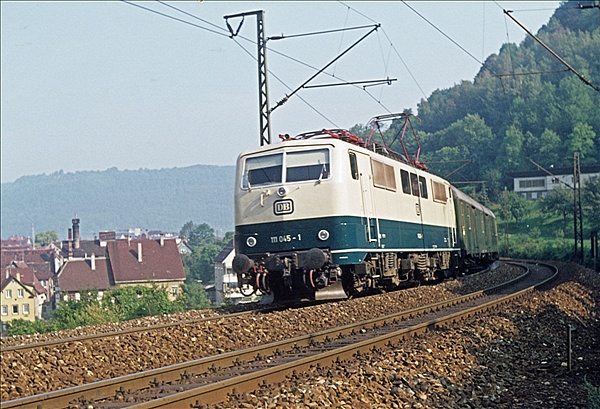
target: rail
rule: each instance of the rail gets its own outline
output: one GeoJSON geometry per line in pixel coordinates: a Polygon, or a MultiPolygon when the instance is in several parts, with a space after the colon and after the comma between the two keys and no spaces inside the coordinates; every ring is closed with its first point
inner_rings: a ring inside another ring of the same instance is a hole
{"type": "Polygon", "coordinates": [[[110,399],[110,407],[135,407],[140,408],[193,406],[198,401],[204,404],[221,401],[233,389],[239,392],[253,390],[262,381],[276,382],[295,370],[300,371],[316,364],[322,364],[350,357],[358,351],[363,351],[467,317],[522,295],[553,278],[557,273],[557,269],[548,279],[538,280],[527,273],[516,279],[501,285],[459,297],[384,317],[369,320],[265,345],[205,358],[148,371],[10,401],[3,402],[3,408],[55,408],[66,407],[76,401],[80,404],[93,404],[94,409],[102,407],[101,400],[110,399]],[[133,405],[114,401],[135,390],[146,390],[142,395],[150,401],[133,405]],[[197,379],[208,384],[202,386],[194,385],[191,378],[197,379]],[[518,291],[509,290],[513,285],[519,285],[518,291]]]}

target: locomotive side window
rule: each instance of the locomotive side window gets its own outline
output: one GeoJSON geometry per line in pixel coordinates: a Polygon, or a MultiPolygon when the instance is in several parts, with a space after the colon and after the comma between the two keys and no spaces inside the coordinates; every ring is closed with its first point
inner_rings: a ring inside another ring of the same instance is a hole
{"type": "Polygon", "coordinates": [[[275,154],[251,158],[246,159],[242,185],[243,189],[272,184],[281,183],[282,179],[282,175],[283,153],[275,154]]]}
{"type": "Polygon", "coordinates": [[[402,189],[405,194],[411,194],[411,188],[409,174],[406,170],[401,170],[401,175],[402,189]]]}
{"type": "Polygon", "coordinates": [[[325,149],[300,152],[288,152],[286,155],[286,182],[293,182],[328,179],[330,174],[329,151],[325,149]]]}
{"type": "Polygon", "coordinates": [[[383,188],[387,190],[396,191],[396,183],[394,169],[392,166],[383,163],[375,160],[371,159],[371,165],[373,177],[373,183],[375,187],[383,188]]]}
{"type": "Polygon", "coordinates": [[[447,201],[447,194],[446,189],[444,185],[438,182],[436,182],[432,180],[433,200],[437,202],[444,203],[448,202],[447,201]]]}
{"type": "Polygon", "coordinates": [[[412,173],[410,173],[412,195],[417,196],[419,196],[419,184],[418,179],[416,174],[412,173]]]}
{"type": "Polygon", "coordinates": [[[349,152],[350,166],[352,178],[355,180],[359,180],[359,176],[358,167],[356,154],[352,152],[349,152]]]}
{"type": "Polygon", "coordinates": [[[425,177],[421,176],[419,176],[419,183],[421,195],[421,197],[426,199],[428,198],[428,194],[426,181],[425,177]]]}

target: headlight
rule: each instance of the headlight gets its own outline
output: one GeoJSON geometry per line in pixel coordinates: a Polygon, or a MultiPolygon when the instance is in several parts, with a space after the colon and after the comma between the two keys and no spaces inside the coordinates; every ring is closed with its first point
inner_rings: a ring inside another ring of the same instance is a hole
{"type": "Polygon", "coordinates": [[[323,241],[327,240],[328,239],[330,235],[328,231],[323,229],[318,232],[318,238],[323,241]]]}
{"type": "Polygon", "coordinates": [[[246,241],[247,246],[250,247],[254,247],[256,245],[257,241],[255,237],[248,237],[246,241]]]}
{"type": "Polygon", "coordinates": [[[282,186],[278,188],[277,192],[278,196],[283,197],[288,194],[288,188],[284,186],[282,186]]]}

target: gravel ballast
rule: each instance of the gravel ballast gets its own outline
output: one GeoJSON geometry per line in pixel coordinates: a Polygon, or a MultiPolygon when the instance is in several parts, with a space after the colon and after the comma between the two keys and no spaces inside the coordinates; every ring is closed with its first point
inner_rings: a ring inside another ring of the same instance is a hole
{"type": "MultiPolygon", "coordinates": [[[[234,397],[218,407],[265,408],[287,407],[308,408],[333,407],[343,408],[378,407],[445,408],[449,407],[540,408],[586,407],[587,399],[583,384],[583,375],[594,385],[600,385],[597,365],[600,361],[598,313],[600,282],[599,276],[574,264],[559,264],[563,272],[559,282],[497,312],[446,327],[328,368],[315,368],[278,385],[264,385],[255,393],[234,397]],[[577,328],[573,333],[573,370],[569,373],[566,367],[566,328],[569,323],[577,328]]],[[[153,334],[113,338],[109,341],[80,342],[47,351],[28,351],[18,354],[2,354],[2,401],[166,365],[287,338],[415,307],[487,287],[517,272],[506,265],[493,273],[371,297],[253,316],[243,322],[219,316],[209,323],[179,326],[153,334]]],[[[130,323],[111,324],[111,330],[176,319],[172,317],[155,317],[130,323]]],[[[52,335],[58,337],[81,335],[77,330],[52,335]]],[[[25,343],[30,339],[22,337],[5,343],[25,343]]],[[[187,319],[196,314],[215,314],[209,311],[184,314],[187,319]]],[[[88,329],[81,332],[106,332],[103,328],[88,329]]],[[[33,337],[38,341],[51,335],[33,337]]]]}

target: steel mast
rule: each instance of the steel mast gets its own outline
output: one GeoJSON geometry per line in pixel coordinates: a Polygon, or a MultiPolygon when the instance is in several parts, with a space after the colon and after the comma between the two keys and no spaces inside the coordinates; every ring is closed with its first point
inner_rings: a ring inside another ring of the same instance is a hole
{"type": "Polygon", "coordinates": [[[243,23],[245,15],[255,15],[257,19],[257,40],[258,56],[257,60],[258,64],[259,104],[259,112],[260,144],[262,146],[271,143],[270,111],[269,107],[268,88],[267,74],[266,53],[266,43],[264,31],[264,10],[256,10],[258,11],[247,12],[231,15],[224,16],[228,28],[231,34],[231,38],[236,37],[243,23]],[[234,32],[228,21],[229,18],[235,18],[242,17],[242,20],[234,34],[234,32]]]}

